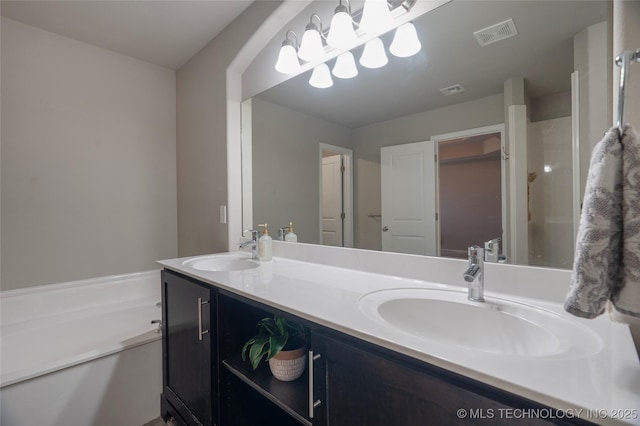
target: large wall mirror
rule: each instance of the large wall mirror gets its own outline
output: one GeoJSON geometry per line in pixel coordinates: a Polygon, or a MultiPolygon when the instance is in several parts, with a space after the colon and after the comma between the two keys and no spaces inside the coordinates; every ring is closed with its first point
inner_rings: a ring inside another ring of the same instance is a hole
{"type": "MultiPolygon", "coordinates": [[[[576,217],[585,171],[585,154],[594,138],[579,132],[594,114],[586,87],[611,87],[605,65],[595,70],[587,58],[609,54],[608,1],[471,1],[453,0],[412,20],[423,48],[410,58],[397,58],[388,53],[393,32],[381,37],[390,62],[382,68],[370,69],[357,64],[358,76],[348,79],[333,78],[333,86],[321,90],[309,84],[311,69],[243,101],[243,228],[267,222],[274,238],[278,237],[277,230],[293,222],[299,242],[464,258],[468,246],[500,237],[508,263],[571,268],[576,217]],[[513,243],[516,232],[522,247],[517,251],[513,243]],[[474,36],[481,29],[485,35],[474,36]]],[[[288,26],[270,42],[266,51],[277,52],[288,26]]],[[[315,1],[298,16],[297,22],[309,22],[315,1]]],[[[357,62],[362,53],[362,46],[352,50],[357,62]]],[[[301,35],[305,24],[295,30],[301,35]]],[[[602,110],[607,111],[606,98],[602,110]]]]}

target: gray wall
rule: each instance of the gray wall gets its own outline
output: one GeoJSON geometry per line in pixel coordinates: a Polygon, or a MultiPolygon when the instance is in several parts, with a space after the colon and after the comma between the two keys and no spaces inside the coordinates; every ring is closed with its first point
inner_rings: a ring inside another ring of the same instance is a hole
{"type": "Polygon", "coordinates": [[[252,101],[253,168],[253,189],[254,225],[265,222],[269,224],[272,237],[277,238],[277,228],[287,225],[289,221],[293,221],[299,242],[312,243],[319,243],[319,175],[319,144],[324,143],[349,148],[351,144],[351,129],[338,125],[255,98],[252,101]]]}
{"type": "Polygon", "coordinates": [[[531,99],[530,103],[529,116],[531,122],[536,122],[563,117],[572,116],[571,91],[567,91],[554,94],[543,98],[531,99]]]}
{"type": "Polygon", "coordinates": [[[264,0],[254,3],[199,52],[177,71],[177,176],[178,198],[178,251],[180,256],[226,251],[228,247],[228,225],[219,223],[219,207],[228,204],[227,183],[227,108],[226,75],[227,68],[256,29],[275,9],[281,2],[264,0]]]}
{"type": "Polygon", "coordinates": [[[607,22],[602,22],[588,27],[574,37],[574,68],[579,71],[579,87],[580,106],[579,117],[581,185],[583,196],[586,182],[592,149],[601,139],[605,131],[612,126],[611,115],[611,69],[610,65],[611,49],[608,39],[608,31],[607,22]]]}
{"type": "Polygon", "coordinates": [[[1,104],[2,108],[1,221],[2,270],[1,289],[5,290],[93,277],[154,269],[156,259],[174,257],[177,253],[175,143],[175,72],[7,19],[2,17],[1,37],[2,45],[1,104]]]}

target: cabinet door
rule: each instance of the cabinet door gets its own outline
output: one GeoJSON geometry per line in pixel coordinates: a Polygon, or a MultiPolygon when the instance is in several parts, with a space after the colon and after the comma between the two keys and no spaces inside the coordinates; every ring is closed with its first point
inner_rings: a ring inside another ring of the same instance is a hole
{"type": "MultiPolygon", "coordinates": [[[[381,426],[398,425],[407,426],[481,424],[512,424],[513,419],[499,417],[509,407],[491,398],[491,388],[471,390],[461,387],[444,377],[438,377],[423,370],[389,358],[368,352],[364,349],[329,338],[314,336],[314,350],[324,362],[314,364],[314,398],[321,401],[313,420],[313,425],[348,426],[381,426]],[[465,415],[458,414],[464,408],[465,415]]],[[[525,425],[548,424],[540,419],[523,419],[518,424],[525,425]]]]}
{"type": "Polygon", "coordinates": [[[199,425],[214,425],[214,406],[215,396],[212,385],[214,378],[214,353],[212,349],[213,329],[212,318],[213,303],[211,289],[163,270],[163,337],[164,359],[163,395],[174,407],[188,424],[199,425]]]}

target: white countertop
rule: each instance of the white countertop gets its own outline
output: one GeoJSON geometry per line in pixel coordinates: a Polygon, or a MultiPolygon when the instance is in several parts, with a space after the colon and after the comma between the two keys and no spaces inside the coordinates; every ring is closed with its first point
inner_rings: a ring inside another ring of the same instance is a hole
{"type": "MultiPolygon", "coordinates": [[[[162,266],[221,288],[361,339],[525,397],[562,411],[553,410],[538,414],[549,419],[574,416],[599,424],[640,424],[640,364],[627,326],[613,322],[605,315],[591,321],[575,317],[563,312],[562,303],[493,292],[491,282],[485,279],[485,299],[503,298],[550,311],[586,326],[600,337],[601,344],[585,355],[576,357],[559,356],[535,357],[496,354],[432,342],[404,333],[363,313],[359,307],[360,299],[367,294],[380,290],[409,288],[466,291],[463,287],[290,259],[278,256],[254,269],[220,272],[198,271],[184,264],[189,257],[159,261],[162,266]]],[[[248,254],[235,252],[224,256],[248,256],[248,254]]],[[[518,413],[500,413],[506,415],[518,415],[518,413]]]]}

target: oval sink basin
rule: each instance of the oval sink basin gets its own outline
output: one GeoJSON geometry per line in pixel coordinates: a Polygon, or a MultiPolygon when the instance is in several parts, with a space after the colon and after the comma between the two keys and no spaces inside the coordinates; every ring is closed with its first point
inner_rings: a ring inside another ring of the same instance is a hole
{"type": "Polygon", "coordinates": [[[259,266],[259,263],[251,259],[228,256],[219,256],[213,255],[189,260],[182,263],[185,265],[201,271],[237,271],[256,268],[259,266]]]}
{"type": "Polygon", "coordinates": [[[518,356],[545,357],[561,355],[584,356],[599,351],[602,346],[601,340],[596,333],[576,321],[551,311],[522,303],[496,298],[489,298],[483,303],[467,301],[467,292],[435,289],[396,289],[376,292],[363,296],[360,301],[360,308],[367,316],[387,324],[405,334],[438,344],[451,345],[488,353],[518,356]]]}

